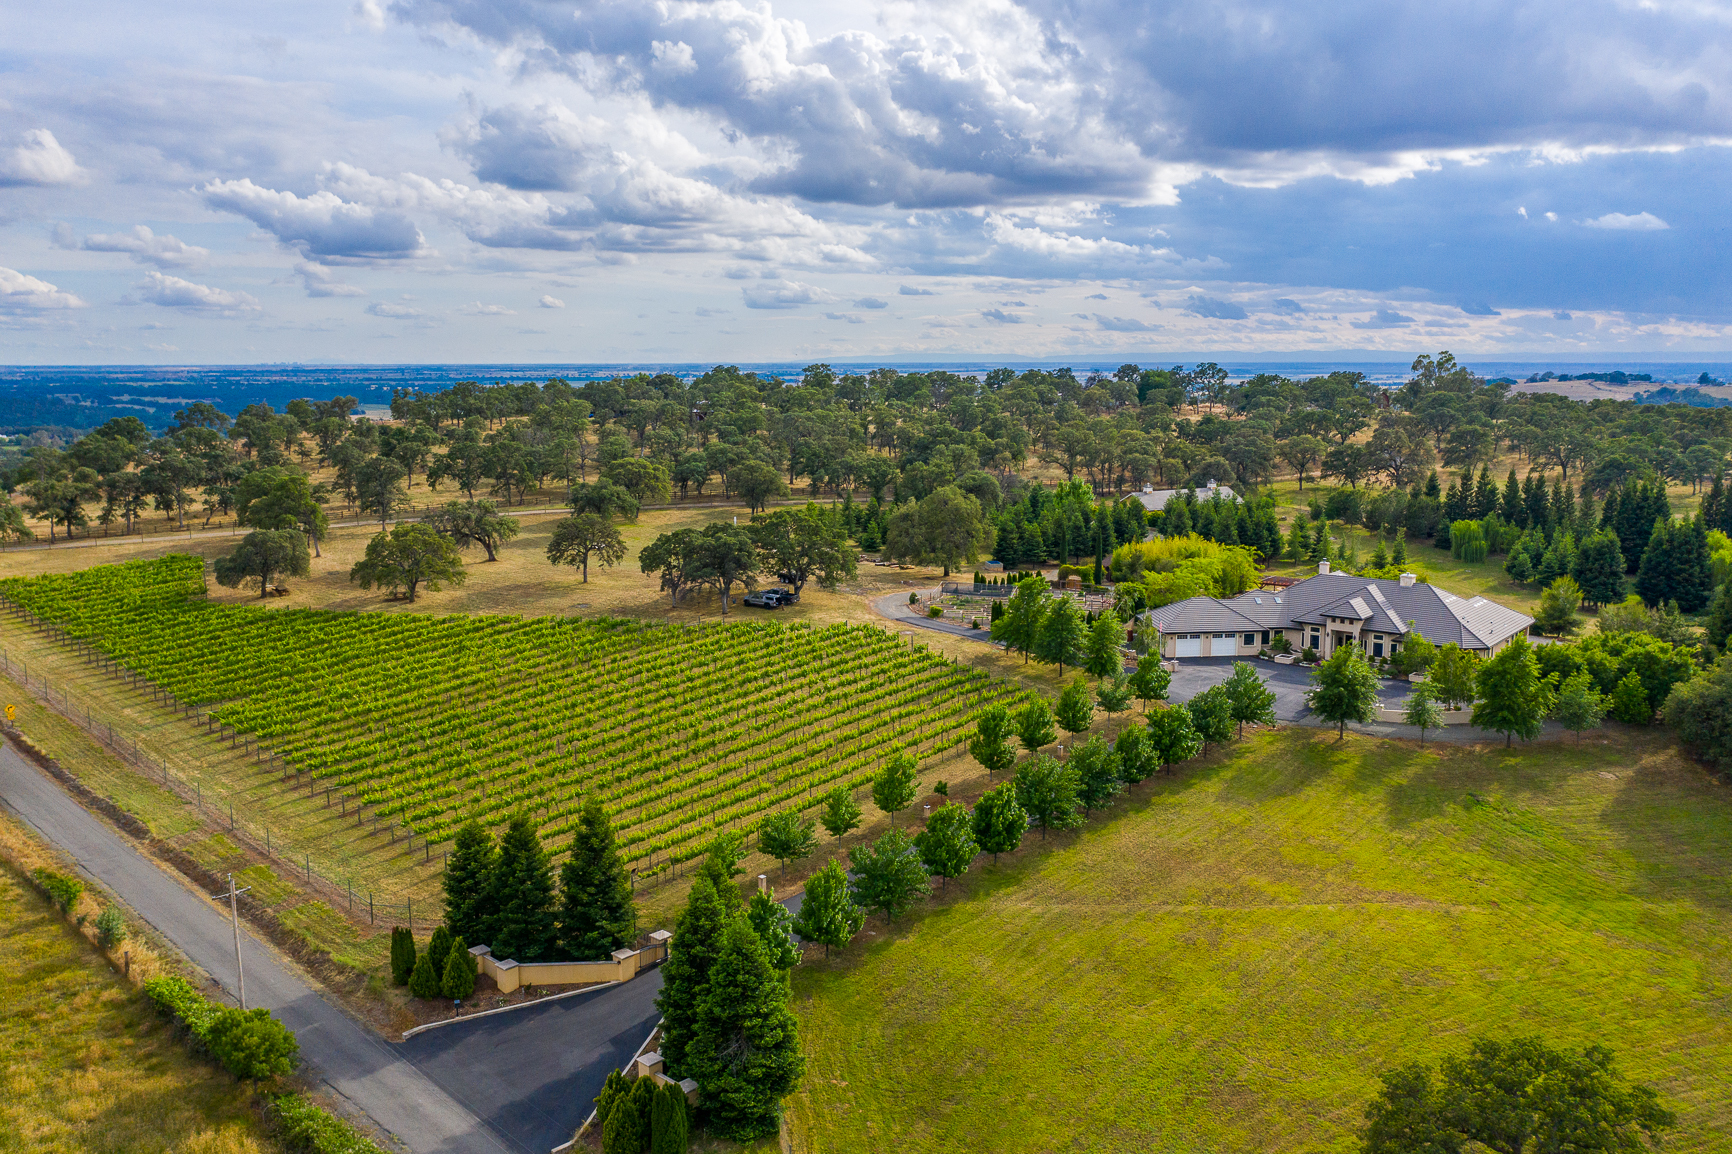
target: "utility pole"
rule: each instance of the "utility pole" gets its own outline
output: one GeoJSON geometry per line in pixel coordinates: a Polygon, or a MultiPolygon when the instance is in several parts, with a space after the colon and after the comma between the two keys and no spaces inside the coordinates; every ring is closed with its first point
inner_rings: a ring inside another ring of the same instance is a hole
{"type": "Polygon", "coordinates": [[[252,887],[235,888],[233,873],[228,873],[228,891],[223,894],[213,895],[213,900],[228,899],[231,909],[231,920],[233,928],[240,1008],[246,1010],[244,974],[238,924],[238,911],[237,900],[240,893],[248,892],[252,887]]]}

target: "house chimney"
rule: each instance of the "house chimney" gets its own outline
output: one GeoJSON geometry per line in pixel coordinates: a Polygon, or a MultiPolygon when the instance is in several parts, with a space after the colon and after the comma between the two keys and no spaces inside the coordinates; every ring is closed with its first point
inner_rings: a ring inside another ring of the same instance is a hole
{"type": "Polygon", "coordinates": [[[1319,562],[1318,571],[1319,575],[1329,575],[1331,572],[1331,567],[1329,562],[1327,560],[1319,562]]]}
{"type": "Polygon", "coordinates": [[[1212,491],[1217,488],[1217,481],[1212,478],[1208,481],[1207,486],[1208,490],[1212,491]]]}
{"type": "Polygon", "coordinates": [[[1401,586],[1408,587],[1415,585],[1416,577],[1414,573],[1410,572],[1403,572],[1399,578],[1401,586]]]}
{"type": "Polygon", "coordinates": [[[1152,484],[1145,482],[1142,487],[1142,492],[1146,493],[1150,493],[1154,492],[1152,484]]]}

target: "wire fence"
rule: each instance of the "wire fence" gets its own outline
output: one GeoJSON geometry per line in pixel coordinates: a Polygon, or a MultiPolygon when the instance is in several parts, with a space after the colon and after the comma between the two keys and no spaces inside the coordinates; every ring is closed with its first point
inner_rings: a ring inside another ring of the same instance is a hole
{"type": "MultiPolygon", "coordinates": [[[[394,898],[357,882],[336,863],[316,863],[310,850],[294,846],[279,829],[236,812],[235,794],[218,789],[206,794],[204,777],[173,767],[167,759],[141,748],[137,736],[99,716],[92,707],[74,699],[65,684],[57,684],[15,655],[0,647],[0,672],[62,717],[77,724],[110,751],[194,807],[201,816],[213,818],[234,840],[252,853],[284,868],[279,871],[357,920],[364,916],[369,924],[416,926],[413,898],[405,893],[394,898]]],[[[37,631],[71,645],[88,664],[97,665],[150,694],[152,699],[193,719],[198,714],[149,682],[104,659],[91,657],[94,651],[1,598],[8,612],[37,631]]],[[[283,764],[247,737],[202,714],[203,725],[210,737],[254,755],[256,762],[278,770],[283,764]]],[[[368,829],[368,816],[358,803],[309,778],[309,797],[339,809],[340,816],[355,815],[357,828],[368,829]]],[[[402,843],[401,856],[413,862],[414,833],[391,823],[382,827],[380,817],[372,816],[370,834],[387,837],[389,847],[402,843]]],[[[439,925],[437,906],[424,900],[421,927],[439,925]]],[[[423,864],[432,863],[431,845],[423,839],[423,864]]],[[[299,775],[289,769],[282,780],[298,782],[299,775]]],[[[441,867],[449,853],[442,850],[441,867]]]]}

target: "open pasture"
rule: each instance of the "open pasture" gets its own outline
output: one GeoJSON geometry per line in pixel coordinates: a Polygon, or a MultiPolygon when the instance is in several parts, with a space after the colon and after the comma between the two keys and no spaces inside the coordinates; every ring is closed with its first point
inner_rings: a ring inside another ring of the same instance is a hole
{"type": "Polygon", "coordinates": [[[358,614],[206,604],[201,558],[174,556],[1,583],[0,591],[15,604],[183,703],[253,739],[292,776],[306,775],[365,810],[356,820],[382,822],[436,845],[471,817],[494,823],[521,809],[537,817],[546,838],[568,834],[587,798],[600,794],[641,877],[697,854],[717,829],[747,825],[772,808],[813,805],[833,785],[862,786],[887,755],[940,753],[960,742],[973,714],[987,701],[1019,699],[1023,691],[869,626],[748,624],[686,627],[610,620],[358,614]]]}

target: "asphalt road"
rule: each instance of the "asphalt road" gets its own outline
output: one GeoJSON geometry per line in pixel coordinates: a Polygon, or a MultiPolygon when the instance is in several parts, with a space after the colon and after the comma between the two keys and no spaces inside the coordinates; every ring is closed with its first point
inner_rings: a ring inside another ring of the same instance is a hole
{"type": "MultiPolygon", "coordinates": [[[[504,1154],[524,1148],[503,1141],[471,1111],[434,1083],[451,1079],[431,1079],[389,1044],[327,1002],[242,926],[242,946],[248,1005],[267,1007],[296,1034],[304,1059],[330,1089],[419,1154],[504,1154]]],[[[128,845],[117,832],[87,811],[9,746],[0,749],[0,800],[48,840],[73,855],[80,867],[105,885],[230,992],[237,988],[231,925],[216,903],[194,892],[128,845]]],[[[534,1154],[545,1154],[551,1144],[534,1149],[534,1154]]]]}

